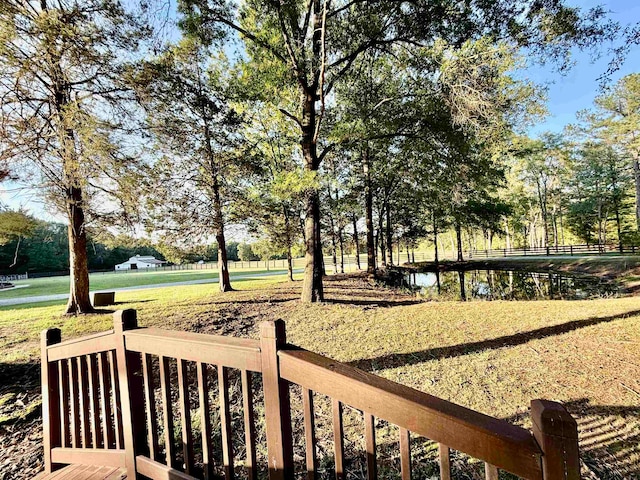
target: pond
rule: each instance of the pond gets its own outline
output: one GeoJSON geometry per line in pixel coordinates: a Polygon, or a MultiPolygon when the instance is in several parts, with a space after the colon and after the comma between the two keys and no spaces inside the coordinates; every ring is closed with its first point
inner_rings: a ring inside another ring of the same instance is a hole
{"type": "Polygon", "coordinates": [[[434,298],[467,300],[471,299],[492,300],[525,300],[548,299],[586,299],[619,296],[621,292],[619,287],[616,283],[593,276],[576,275],[545,272],[531,272],[507,270],[471,270],[469,271],[458,271],[415,273],[404,275],[404,286],[420,292],[422,296],[434,298]]]}

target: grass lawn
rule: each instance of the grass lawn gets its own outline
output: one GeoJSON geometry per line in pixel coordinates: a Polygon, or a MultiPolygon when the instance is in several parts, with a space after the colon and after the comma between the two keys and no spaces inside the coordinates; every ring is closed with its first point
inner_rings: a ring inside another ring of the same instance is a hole
{"type": "MultiPolygon", "coordinates": [[[[92,291],[129,287],[209,279],[218,279],[217,270],[209,269],[202,270],[158,271],[115,273],[96,273],[90,274],[90,285],[92,291]]],[[[17,285],[28,285],[22,288],[0,290],[0,299],[15,298],[69,293],[69,276],[59,276],[57,277],[37,278],[11,282],[17,285]]],[[[248,274],[246,275],[268,272],[264,269],[250,268],[238,270],[231,270],[231,276],[248,274]]]]}
{"type": "MultiPolygon", "coordinates": [[[[119,293],[120,308],[138,308],[139,324],[173,329],[256,337],[260,320],[284,318],[290,342],[471,408],[529,427],[528,405],[532,398],[545,398],[563,402],[578,421],[585,478],[640,478],[640,299],[635,297],[582,301],[421,302],[410,296],[371,284],[365,277],[332,277],[326,281],[327,303],[302,306],[297,300],[301,282],[288,283],[284,276],[236,282],[237,291],[219,295],[211,285],[172,287],[119,293]]],[[[61,326],[63,339],[109,328],[112,316],[106,314],[64,318],[59,305],[3,309],[0,313],[0,478],[26,478],[41,465],[38,374],[38,333],[48,326],[61,326]],[[8,458],[19,465],[15,471],[5,464],[8,458]]]]}

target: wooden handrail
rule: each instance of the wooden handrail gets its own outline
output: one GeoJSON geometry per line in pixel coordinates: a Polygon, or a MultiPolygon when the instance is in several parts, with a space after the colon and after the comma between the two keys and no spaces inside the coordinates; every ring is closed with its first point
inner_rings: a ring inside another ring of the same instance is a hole
{"type": "Polygon", "coordinates": [[[531,433],[524,429],[499,419],[494,418],[341,363],[315,353],[300,349],[288,349],[278,351],[280,362],[280,375],[286,380],[330,397],[454,449],[458,450],[522,477],[531,479],[543,478],[540,460],[542,453],[531,433]]]}
{"type": "Polygon", "coordinates": [[[258,372],[262,372],[259,340],[255,340],[185,332],[170,331],[156,328],[143,328],[125,332],[126,350],[141,353],[183,359],[181,360],[221,365],[227,367],[258,372]]]}
{"type": "Polygon", "coordinates": [[[96,334],[67,341],[56,344],[51,346],[47,349],[49,361],[54,361],[91,354],[104,352],[116,349],[116,336],[112,330],[96,334]]]}

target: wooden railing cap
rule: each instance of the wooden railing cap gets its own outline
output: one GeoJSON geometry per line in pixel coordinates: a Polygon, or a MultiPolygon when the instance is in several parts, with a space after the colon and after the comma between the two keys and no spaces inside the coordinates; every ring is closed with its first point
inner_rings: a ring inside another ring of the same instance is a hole
{"type": "Polygon", "coordinates": [[[41,331],[41,343],[47,346],[56,344],[61,342],[61,330],[58,328],[49,328],[41,331]]]}
{"type": "Polygon", "coordinates": [[[285,324],[283,320],[279,319],[274,321],[265,321],[260,323],[260,334],[261,338],[275,338],[283,343],[286,341],[285,324]]]}
{"type": "Polygon", "coordinates": [[[114,314],[114,331],[117,333],[121,333],[124,331],[135,329],[137,328],[137,313],[135,309],[126,309],[124,310],[117,310],[114,314]]]}
{"type": "Polygon", "coordinates": [[[567,438],[578,438],[577,433],[577,423],[562,404],[552,401],[540,399],[531,400],[531,416],[532,420],[540,429],[544,434],[557,436],[567,438]]]}

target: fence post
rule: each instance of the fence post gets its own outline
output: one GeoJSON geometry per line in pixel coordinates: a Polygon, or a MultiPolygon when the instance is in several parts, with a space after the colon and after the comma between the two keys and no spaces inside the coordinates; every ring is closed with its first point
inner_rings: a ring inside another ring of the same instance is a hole
{"type": "Polygon", "coordinates": [[[535,438],[543,453],[542,460],[543,480],[580,480],[580,470],[577,425],[575,420],[560,403],[544,400],[532,400],[531,405],[532,429],[535,438]]]}
{"type": "Polygon", "coordinates": [[[57,328],[50,328],[41,332],[41,378],[43,433],[44,461],[45,473],[52,473],[51,453],[51,449],[62,445],[61,440],[61,433],[60,429],[61,425],[59,400],[58,363],[56,362],[49,363],[47,347],[61,342],[61,331],[57,328]]]}
{"type": "Polygon", "coordinates": [[[114,314],[114,332],[118,338],[116,342],[116,354],[122,416],[125,456],[125,462],[128,478],[136,479],[136,455],[146,446],[146,433],[144,395],[143,388],[141,355],[126,350],[124,332],[137,328],[137,315],[135,309],[118,310],[114,314]]]}
{"type": "Polygon", "coordinates": [[[285,324],[281,319],[276,321],[263,322],[260,327],[260,338],[263,378],[268,462],[270,480],[287,480],[294,478],[291,418],[289,387],[288,383],[280,378],[277,351],[285,345],[286,341],[285,324]]]}

